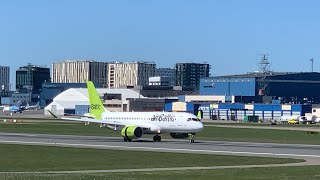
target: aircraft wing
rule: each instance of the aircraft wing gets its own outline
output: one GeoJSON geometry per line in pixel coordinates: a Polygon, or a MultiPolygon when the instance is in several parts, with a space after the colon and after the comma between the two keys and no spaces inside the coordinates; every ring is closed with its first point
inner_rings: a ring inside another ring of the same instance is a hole
{"type": "Polygon", "coordinates": [[[50,111],[48,109],[48,111],[53,117],[58,118],[63,120],[67,120],[85,122],[96,123],[100,124],[104,124],[106,125],[118,127],[133,126],[141,127],[141,128],[150,130],[151,131],[159,131],[160,129],[159,127],[151,124],[147,124],[135,123],[126,124],[122,122],[109,120],[107,121],[93,118],[85,116],[66,117],[59,117],[54,114],[50,111]]]}

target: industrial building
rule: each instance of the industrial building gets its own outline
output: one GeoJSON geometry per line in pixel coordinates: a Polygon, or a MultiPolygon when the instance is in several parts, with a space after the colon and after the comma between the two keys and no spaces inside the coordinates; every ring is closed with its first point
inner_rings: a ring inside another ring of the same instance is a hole
{"type": "Polygon", "coordinates": [[[251,116],[256,117],[256,120],[268,121],[275,120],[280,120],[284,116],[303,116],[307,113],[311,113],[312,107],[311,105],[297,104],[244,104],[236,103],[232,104],[228,103],[223,103],[219,104],[215,104],[203,105],[199,108],[203,113],[203,118],[215,120],[246,120],[246,117],[251,116]]]}
{"type": "Polygon", "coordinates": [[[65,61],[53,63],[52,66],[52,82],[57,83],[86,83],[87,79],[102,87],[107,87],[108,85],[107,79],[108,80],[107,74],[108,76],[107,70],[108,72],[108,62],[99,62],[91,60],[65,60],[65,61]]]}
{"type": "Polygon", "coordinates": [[[132,87],[127,87],[125,88],[131,89],[146,97],[151,98],[161,98],[176,97],[180,95],[185,95],[194,93],[193,92],[193,88],[191,87],[187,87],[173,86],[175,87],[169,86],[136,86],[132,87]]]}
{"type": "Polygon", "coordinates": [[[203,78],[200,81],[200,87],[199,91],[200,95],[217,95],[236,96],[236,102],[251,103],[279,103],[283,104],[288,103],[294,104],[313,103],[320,103],[320,95],[319,91],[320,87],[320,73],[314,72],[264,72],[266,73],[258,72],[244,74],[224,76],[219,76],[203,78]]]}

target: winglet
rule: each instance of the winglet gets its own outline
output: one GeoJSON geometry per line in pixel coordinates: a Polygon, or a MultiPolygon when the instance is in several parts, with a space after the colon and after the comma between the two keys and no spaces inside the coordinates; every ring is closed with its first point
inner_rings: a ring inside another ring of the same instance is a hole
{"type": "Polygon", "coordinates": [[[46,110],[55,118],[60,118],[57,116],[49,110],[46,110]]]}

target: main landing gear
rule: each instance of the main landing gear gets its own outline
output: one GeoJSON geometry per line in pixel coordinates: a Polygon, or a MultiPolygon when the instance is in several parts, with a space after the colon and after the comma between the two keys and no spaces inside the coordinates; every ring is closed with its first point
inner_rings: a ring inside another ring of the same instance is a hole
{"type": "Polygon", "coordinates": [[[127,141],[131,142],[133,140],[126,137],[124,137],[124,142],[128,142],[127,141]]]}
{"type": "Polygon", "coordinates": [[[161,140],[161,136],[157,135],[156,134],[153,138],[153,141],[157,141],[160,142],[161,140]]]}

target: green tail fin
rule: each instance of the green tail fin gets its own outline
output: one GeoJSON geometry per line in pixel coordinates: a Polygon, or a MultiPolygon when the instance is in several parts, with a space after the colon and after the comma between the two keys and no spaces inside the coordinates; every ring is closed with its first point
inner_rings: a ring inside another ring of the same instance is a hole
{"type": "Polygon", "coordinates": [[[105,111],[104,107],[100,98],[92,81],[87,81],[87,86],[89,98],[90,106],[90,115],[97,119],[102,119],[101,116],[104,111],[105,113],[105,111]]]}

